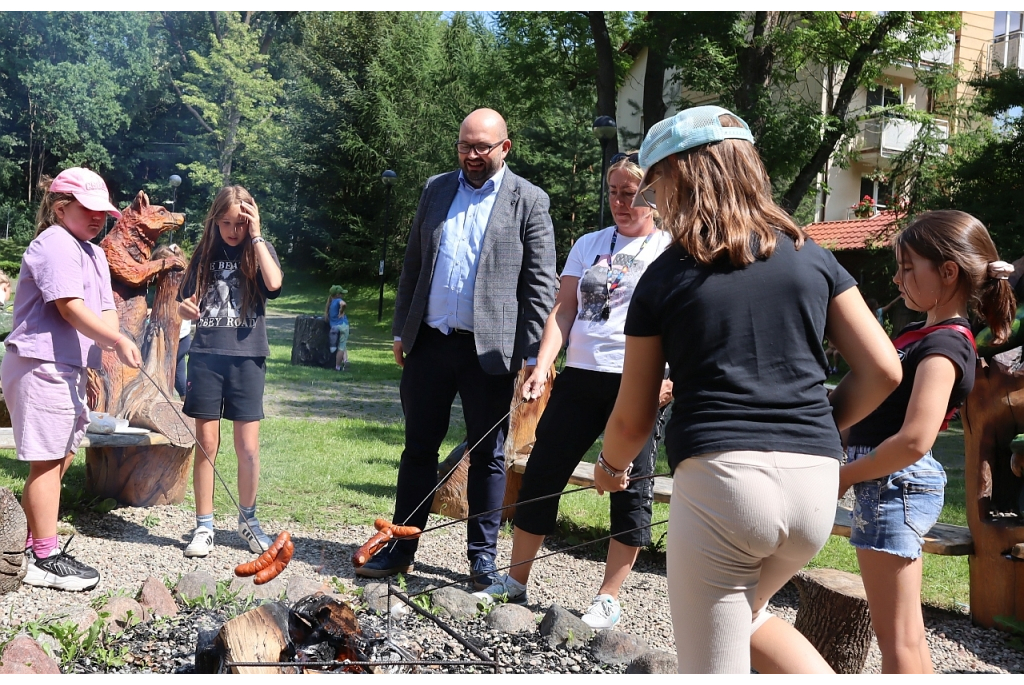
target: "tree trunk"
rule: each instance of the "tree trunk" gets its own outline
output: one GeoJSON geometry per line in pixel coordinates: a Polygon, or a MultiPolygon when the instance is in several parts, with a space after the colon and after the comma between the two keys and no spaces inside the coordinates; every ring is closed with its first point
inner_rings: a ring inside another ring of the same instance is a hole
{"type": "MultiPolygon", "coordinates": [[[[615,109],[616,98],[614,54],[608,29],[603,11],[589,11],[588,14],[597,57],[597,112],[598,116],[606,115],[614,119],[616,114],[615,109]]],[[[618,152],[617,136],[605,147],[607,156],[605,162],[618,152]]]]}
{"type": "Polygon", "coordinates": [[[183,501],[191,470],[194,447],[180,447],[172,445],[149,445],[133,447],[116,447],[86,448],[86,490],[90,495],[102,498],[112,498],[128,506],[144,507],[168,504],[179,504],[183,501]]]}
{"type": "Polygon", "coordinates": [[[24,552],[27,533],[27,524],[24,512],[16,497],[8,488],[0,488],[0,595],[19,590],[27,569],[24,552]]]}
{"type": "Polygon", "coordinates": [[[300,365],[333,368],[335,359],[329,348],[329,324],[323,316],[300,315],[295,317],[291,361],[291,365],[300,365]]]}
{"type": "Polygon", "coordinates": [[[645,137],[652,126],[663,119],[667,110],[663,97],[664,89],[664,76],[666,67],[665,56],[661,49],[661,45],[650,45],[648,49],[647,61],[644,79],[643,104],[643,136],[645,137]]]}
{"type": "Polygon", "coordinates": [[[774,64],[774,47],[770,34],[784,22],[784,14],[780,12],[768,12],[760,11],[754,13],[754,22],[751,38],[747,47],[740,51],[739,60],[740,83],[735,96],[737,110],[743,116],[750,126],[755,139],[759,139],[764,129],[764,121],[757,115],[759,103],[763,93],[770,86],[770,78],[774,64]]]}
{"type": "Polygon", "coordinates": [[[873,634],[865,591],[860,577],[854,574],[832,569],[805,569],[792,578],[799,591],[799,605],[795,626],[808,640],[837,673],[860,673],[866,661],[873,634]]]}

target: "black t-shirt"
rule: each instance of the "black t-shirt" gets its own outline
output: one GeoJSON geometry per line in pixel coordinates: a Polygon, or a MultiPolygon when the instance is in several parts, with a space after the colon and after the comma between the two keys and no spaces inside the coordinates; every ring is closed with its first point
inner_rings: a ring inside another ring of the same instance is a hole
{"type": "MultiPolygon", "coordinates": [[[[874,412],[850,429],[848,445],[874,447],[899,432],[904,423],[916,376],[917,367],[927,356],[939,354],[951,360],[957,369],[958,382],[954,385],[946,410],[961,406],[973,386],[975,377],[976,353],[969,340],[960,332],[949,329],[940,329],[927,334],[924,338],[909,344],[898,352],[904,374],[901,383],[882,403],[874,412]]],[[[970,323],[964,318],[954,318],[942,322],[938,325],[960,325],[970,329],[970,323]]],[[[924,322],[914,322],[905,327],[900,334],[924,327],[924,322]]]]}
{"type": "MultiPolygon", "coordinates": [[[[269,357],[269,346],[265,323],[265,300],[277,298],[281,290],[271,291],[267,289],[258,269],[256,279],[259,294],[255,299],[255,312],[242,312],[244,293],[242,286],[244,276],[240,267],[243,244],[233,247],[222,243],[222,250],[211,259],[209,266],[211,276],[207,290],[200,300],[200,317],[196,324],[196,330],[190,349],[192,353],[205,353],[249,357],[269,357]]],[[[191,278],[183,285],[182,296],[188,298],[195,292],[195,279],[191,278]]],[[[276,264],[280,267],[280,263],[272,245],[267,241],[267,247],[276,264]]]]}
{"type": "Polygon", "coordinates": [[[799,251],[791,239],[780,232],[773,256],[738,269],[723,261],[710,266],[700,264],[675,244],[652,263],[638,283],[627,314],[626,336],[662,336],[662,345],[674,385],[672,415],[666,430],[666,449],[672,470],[685,458],[706,453],[732,450],[781,451],[841,458],[843,451],[824,385],[826,362],[822,345],[827,311],[831,298],[856,285],[854,279],[839,265],[832,254],[808,239],[799,251]]]}

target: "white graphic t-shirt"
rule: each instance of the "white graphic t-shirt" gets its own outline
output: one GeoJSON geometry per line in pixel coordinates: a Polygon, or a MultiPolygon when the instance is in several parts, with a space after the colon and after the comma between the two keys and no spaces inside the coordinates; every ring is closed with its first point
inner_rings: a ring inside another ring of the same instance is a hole
{"type": "Polygon", "coordinates": [[[573,245],[561,275],[579,278],[577,293],[577,316],[570,331],[566,364],[576,368],[615,373],[622,373],[625,339],[624,328],[629,302],[637,282],[649,264],[671,244],[672,238],[667,232],[656,230],[645,243],[646,236],[632,238],[618,234],[615,240],[615,253],[610,255],[611,244],[617,228],[613,226],[583,236],[573,245]],[[613,288],[609,299],[609,262],[611,262],[613,288]]]}

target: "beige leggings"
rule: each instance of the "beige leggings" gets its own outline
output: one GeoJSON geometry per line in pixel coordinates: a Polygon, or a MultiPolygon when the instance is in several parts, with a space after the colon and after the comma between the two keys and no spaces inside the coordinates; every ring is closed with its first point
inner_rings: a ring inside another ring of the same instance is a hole
{"type": "Polygon", "coordinates": [[[737,451],[712,453],[686,459],[675,469],[667,543],[668,587],[680,673],[750,673],[750,635],[768,619],[768,611],[762,611],[771,597],[824,546],[831,532],[837,497],[839,460],[828,457],[782,452],[737,451]]]}

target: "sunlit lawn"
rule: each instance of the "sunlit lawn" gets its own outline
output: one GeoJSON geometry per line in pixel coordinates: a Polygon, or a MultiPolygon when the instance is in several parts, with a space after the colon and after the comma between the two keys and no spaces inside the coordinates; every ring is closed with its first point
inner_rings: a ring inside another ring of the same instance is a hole
{"type": "MultiPolygon", "coordinates": [[[[269,418],[261,423],[261,483],[259,500],[261,516],[283,522],[290,520],[320,527],[350,523],[365,523],[392,513],[398,462],[403,444],[403,424],[341,418],[313,421],[303,419],[269,418]]],[[[350,340],[352,370],[342,377],[330,370],[290,365],[291,331],[273,332],[267,379],[268,387],[276,383],[308,383],[312,393],[323,383],[343,383],[363,386],[386,383],[392,388],[401,375],[391,353],[390,311],[393,306],[393,289],[386,292],[384,322],[377,325],[377,286],[346,286],[352,332],[350,340]]],[[[590,491],[565,496],[561,503],[559,524],[562,537],[571,543],[608,535],[608,499],[590,491]]],[[[925,555],[925,602],[949,608],[968,601],[967,558],[925,555]]],[[[946,467],[949,481],[942,521],[965,526],[962,431],[956,423],[936,444],[935,455],[946,467]]],[[[294,314],[322,314],[328,285],[308,281],[289,273],[284,296],[272,303],[274,310],[294,314]]],[[[62,515],[72,521],[76,510],[97,504],[84,494],[84,456],[76,459],[65,480],[62,515]]],[[[857,572],[855,552],[846,539],[834,537],[811,564],[857,572]]],[[[20,494],[28,469],[9,452],[0,451],[0,484],[20,494]]],[[[225,421],[218,469],[234,488],[236,469],[229,424],[225,421]]],[[[463,439],[465,430],[459,413],[454,411],[452,425],[441,451],[442,458],[463,439]]],[[[231,511],[232,504],[219,486],[216,490],[216,509],[221,514],[231,511]]],[[[667,520],[669,506],[655,503],[654,521],[667,520]]],[[[663,447],[655,472],[668,472],[663,447]]],[[[662,524],[653,531],[654,542],[660,541],[666,528],[662,524]]],[[[600,444],[592,448],[585,459],[594,462],[600,444]]],[[[594,554],[604,556],[604,542],[594,547],[594,554]]],[[[183,507],[192,508],[191,487],[183,507]]]]}

